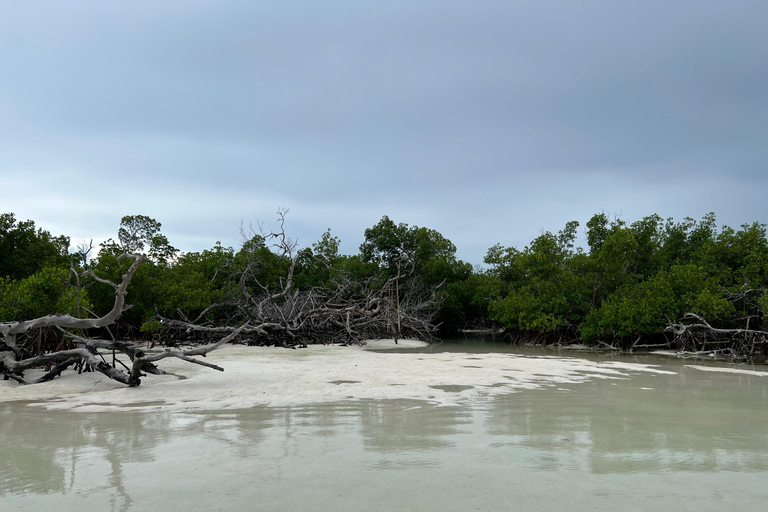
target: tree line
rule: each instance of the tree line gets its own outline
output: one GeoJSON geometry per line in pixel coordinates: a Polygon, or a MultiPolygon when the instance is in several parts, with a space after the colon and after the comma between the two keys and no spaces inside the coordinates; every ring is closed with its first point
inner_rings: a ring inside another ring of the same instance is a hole
{"type": "MultiPolygon", "coordinates": [[[[90,247],[71,248],[68,236],[54,235],[8,213],[0,215],[0,323],[58,313],[84,318],[100,316],[114,306],[114,290],[103,282],[117,282],[131,263],[118,257],[124,253],[145,253],[148,257],[132,278],[128,302],[133,305],[121,315],[112,335],[133,338],[180,332],[229,332],[247,322],[253,340],[286,338],[319,342],[337,335],[348,339],[390,330],[398,335],[439,333],[443,335],[467,328],[502,328],[510,340],[545,343],[582,343],[620,348],[663,346],[687,351],[730,350],[740,354],[764,352],[768,277],[768,243],[765,223],[744,224],[738,229],[717,225],[715,214],[679,221],[651,215],[632,223],[598,212],[585,224],[583,245],[578,244],[580,223],[572,220],[556,233],[546,231],[522,248],[494,245],[484,258],[485,268],[456,259],[456,246],[435,230],[391,221],[387,216],[368,229],[356,255],[340,254],[340,240],[328,230],[318,241],[302,249],[284,232],[285,212],[279,212],[278,229],[267,232],[242,229],[242,243],[236,248],[216,244],[207,251],[180,253],[161,232],[161,223],[142,215],[123,216],[115,238],[102,243],[94,259],[90,247]],[[397,305],[397,318],[390,314],[397,305]]],[[[44,343],[59,343],[57,334],[44,343]]]]}

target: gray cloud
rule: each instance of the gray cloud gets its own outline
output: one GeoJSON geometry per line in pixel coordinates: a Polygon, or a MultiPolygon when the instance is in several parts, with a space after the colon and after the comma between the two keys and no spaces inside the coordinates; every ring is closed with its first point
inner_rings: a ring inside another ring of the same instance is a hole
{"type": "Polygon", "coordinates": [[[137,212],[159,218],[171,239],[188,251],[206,249],[217,239],[236,245],[239,220],[272,219],[277,206],[290,207],[290,226],[307,245],[329,227],[342,238],[342,250],[355,252],[364,232],[382,216],[439,230],[459,247],[460,256],[477,264],[491,244],[525,245],[542,229],[557,231],[567,220],[585,220],[602,210],[633,220],[654,212],[679,218],[716,211],[722,223],[766,221],[768,111],[766,49],[768,5],[761,2],[565,2],[219,2],[195,1],[111,5],[91,1],[14,3],[0,20],[0,183],[5,191],[0,209],[82,239],[115,232],[120,216],[137,212]]]}

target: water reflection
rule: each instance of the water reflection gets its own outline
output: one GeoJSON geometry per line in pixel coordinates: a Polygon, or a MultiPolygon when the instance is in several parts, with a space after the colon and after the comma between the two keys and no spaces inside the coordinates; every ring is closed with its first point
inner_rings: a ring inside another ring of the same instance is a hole
{"type": "Polygon", "coordinates": [[[586,454],[591,473],[604,473],[678,471],[768,471],[768,437],[760,426],[768,423],[768,412],[765,408],[766,383],[743,375],[735,375],[732,379],[697,371],[682,371],[674,375],[657,375],[637,376],[629,380],[589,383],[572,390],[545,390],[498,397],[490,405],[488,422],[489,434],[514,438],[515,443],[542,451],[581,452],[586,454]]]}
{"type": "Polygon", "coordinates": [[[469,424],[471,420],[469,412],[455,407],[445,407],[437,408],[425,403],[416,401],[368,401],[359,404],[360,427],[365,448],[379,453],[404,451],[408,452],[446,448],[455,444],[449,437],[461,431],[461,427],[469,424]]]}
{"type": "MultiPolygon", "coordinates": [[[[413,505],[415,499],[428,509],[457,509],[481,495],[490,508],[558,482],[591,489],[595,481],[594,496],[604,500],[608,511],[622,477],[631,477],[632,491],[642,495],[643,482],[652,490],[678,474],[702,482],[696,492],[707,501],[708,473],[719,479],[731,474],[732,493],[718,495],[724,500],[755,492],[753,474],[760,480],[768,470],[768,409],[768,380],[757,376],[703,372],[677,365],[675,375],[641,374],[622,380],[597,380],[505,395],[463,407],[437,407],[426,402],[402,400],[349,402],[301,407],[267,408],[199,414],[155,412],[91,413],[48,411],[22,403],[0,404],[0,504],[5,509],[44,510],[54,505],[61,511],[98,507],[114,511],[178,508],[200,509],[202,503],[214,503],[219,507],[261,503],[264,509],[314,510],[333,505],[351,488],[364,488],[363,504],[375,499],[391,508],[413,505]],[[472,491],[462,490],[463,502],[458,501],[457,490],[470,483],[472,491]],[[390,489],[404,490],[394,496],[390,489]]],[[[565,495],[559,505],[569,505],[565,495]]]]}
{"type": "Polygon", "coordinates": [[[20,404],[5,404],[0,406],[0,415],[3,419],[3,428],[0,432],[0,443],[3,447],[0,480],[0,495],[13,494],[59,494],[78,493],[82,495],[103,494],[112,505],[111,510],[129,510],[132,502],[123,482],[123,466],[128,463],[152,463],[155,459],[154,449],[159,443],[166,442],[172,433],[167,429],[168,414],[127,414],[105,415],[85,414],[63,411],[52,413],[20,404]]]}

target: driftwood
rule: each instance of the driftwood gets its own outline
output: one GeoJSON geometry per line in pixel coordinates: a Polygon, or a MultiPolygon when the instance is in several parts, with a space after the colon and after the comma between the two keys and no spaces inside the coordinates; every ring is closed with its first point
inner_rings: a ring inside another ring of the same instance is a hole
{"type": "MultiPolygon", "coordinates": [[[[435,296],[423,290],[416,290],[411,294],[401,298],[399,308],[393,306],[381,289],[356,287],[350,291],[350,283],[338,282],[334,290],[324,289],[294,290],[287,293],[264,295],[259,297],[249,296],[237,304],[237,312],[233,320],[247,322],[248,326],[241,329],[243,335],[252,334],[256,344],[298,345],[310,342],[326,342],[359,343],[368,338],[375,338],[387,334],[400,337],[405,336],[432,339],[437,328],[431,321],[434,315],[435,296]]],[[[217,335],[234,331],[235,326],[202,324],[179,320],[162,318],[164,328],[181,330],[188,334],[192,333],[217,335]]]]}
{"type": "Polygon", "coordinates": [[[712,327],[702,316],[692,313],[687,313],[677,321],[669,323],[664,331],[672,333],[674,337],[673,344],[677,346],[679,354],[693,354],[712,353],[727,354],[730,358],[741,359],[748,358],[760,352],[768,342],[768,331],[745,328],[738,328],[732,329],[712,327]],[[691,323],[683,323],[687,321],[691,323]]]}
{"type": "Polygon", "coordinates": [[[260,260],[257,251],[243,253],[250,256],[238,277],[239,293],[218,304],[212,304],[192,320],[178,310],[179,319],[162,318],[161,342],[174,341],[163,338],[182,332],[198,341],[201,336],[211,343],[186,350],[171,348],[150,352],[128,343],[77,336],[70,331],[106,327],[114,323],[129,306],[124,303],[130,281],[146,257],[142,254],[123,254],[117,261],[127,258],[134,260],[118,285],[86,270],[83,274],[115,289],[115,302],[111,311],[99,318],[79,318],[69,315],[51,315],[31,320],[0,323],[0,373],[24,385],[49,381],[73,365],[90,367],[121,383],[138,387],[144,374],[163,374],[154,364],[168,356],[221,371],[221,367],[196,359],[237,338],[250,344],[275,345],[296,348],[313,342],[350,344],[363,343],[365,339],[387,336],[433,339],[438,327],[432,323],[436,313],[438,287],[426,287],[412,273],[403,277],[400,272],[382,283],[378,278],[356,281],[339,269],[334,269],[335,276],[327,285],[298,289],[294,283],[294,275],[300,258],[309,254],[296,250],[297,244],[286,236],[283,229],[286,211],[279,211],[280,231],[260,238],[274,241],[271,249],[279,262],[288,262],[286,274],[276,283],[267,285],[259,281],[260,260]],[[58,328],[75,348],[40,354],[32,354],[29,335],[23,344],[18,336],[45,328],[58,328]],[[130,361],[122,370],[106,362],[100,350],[124,353],[130,361]],[[27,383],[22,373],[26,370],[42,366],[50,368],[38,379],[27,383]],[[213,310],[224,311],[226,320],[213,324],[202,321],[213,310]]]}
{"type": "MultiPolygon", "coordinates": [[[[438,327],[432,323],[436,312],[438,287],[427,287],[411,275],[403,277],[400,272],[383,283],[374,279],[356,281],[337,268],[334,279],[327,286],[298,289],[294,282],[294,275],[300,258],[308,254],[296,250],[297,244],[286,235],[283,229],[286,211],[278,211],[280,228],[277,232],[261,235],[261,239],[274,241],[271,248],[278,261],[288,261],[287,271],[277,284],[267,285],[259,280],[260,260],[255,256],[248,260],[238,277],[238,294],[219,304],[212,305],[191,321],[182,311],[176,311],[180,319],[160,318],[167,337],[176,335],[180,331],[191,337],[232,333],[242,323],[248,324],[240,329],[248,344],[294,347],[312,343],[361,343],[366,339],[388,336],[433,339],[438,327]],[[204,315],[217,308],[229,312],[227,320],[214,323],[200,322],[204,315]]],[[[243,232],[244,241],[253,237],[243,232]]]]}
{"type": "Polygon", "coordinates": [[[138,386],[144,373],[163,374],[153,363],[168,357],[173,357],[221,371],[221,367],[193,358],[204,355],[220,347],[249,327],[246,323],[215,343],[186,350],[168,348],[158,353],[146,353],[135,345],[115,341],[85,338],[69,333],[65,329],[91,329],[105,327],[114,323],[129,306],[125,304],[127,289],[134,275],[146,257],[142,254],[123,254],[117,259],[132,258],[133,262],[122,278],[119,285],[85,270],[84,275],[89,275],[99,282],[114,287],[116,295],[113,307],[107,314],[97,318],[77,318],[70,315],[50,315],[32,320],[0,323],[0,334],[6,349],[0,352],[0,371],[7,379],[12,379],[21,384],[34,384],[50,381],[72,365],[86,365],[127,386],[138,386]],[[52,327],[60,329],[75,345],[83,345],[76,348],[56,351],[25,358],[28,347],[18,343],[18,336],[34,330],[52,327]],[[109,365],[100,353],[99,349],[118,351],[127,355],[131,362],[127,372],[109,365]],[[51,366],[42,377],[28,383],[23,377],[23,371],[42,366],[51,366]]]}
{"type": "Polygon", "coordinates": [[[125,253],[118,258],[118,262],[127,257],[133,259],[133,263],[124,275],[119,285],[97,276],[87,269],[83,274],[90,276],[99,282],[114,287],[116,296],[113,308],[106,314],[97,318],[77,318],[70,315],[49,315],[31,320],[0,323],[0,334],[4,343],[15,356],[21,356],[24,348],[17,346],[17,336],[38,329],[53,327],[76,329],[87,329],[105,327],[114,323],[121,314],[130,307],[125,304],[127,289],[131,280],[140,266],[145,261],[146,256],[142,254],[129,254],[125,253]]]}

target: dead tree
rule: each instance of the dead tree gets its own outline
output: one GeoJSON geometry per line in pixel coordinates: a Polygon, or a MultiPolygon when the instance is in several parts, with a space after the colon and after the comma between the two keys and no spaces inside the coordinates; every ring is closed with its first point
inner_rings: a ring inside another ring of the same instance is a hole
{"type": "MultiPolygon", "coordinates": [[[[392,325],[397,326],[397,337],[407,336],[423,339],[433,339],[437,328],[434,324],[438,301],[436,295],[438,287],[428,287],[412,276],[403,281],[401,273],[382,283],[380,278],[357,280],[339,269],[334,269],[335,275],[329,284],[300,289],[295,286],[294,277],[301,257],[308,254],[296,249],[298,243],[286,236],[284,228],[286,210],[279,210],[279,231],[259,235],[260,241],[272,241],[271,250],[278,262],[285,262],[287,269],[277,283],[267,284],[261,280],[259,272],[262,262],[256,257],[247,260],[238,278],[238,294],[225,302],[213,305],[192,321],[180,311],[178,319],[162,318],[164,327],[182,331],[188,335],[219,335],[232,332],[238,327],[249,344],[274,345],[294,348],[309,343],[334,343],[355,344],[369,338],[378,338],[391,333],[392,325]],[[229,320],[223,324],[202,321],[204,315],[215,308],[230,311],[229,320]],[[397,294],[396,300],[390,299],[393,288],[397,294]]],[[[254,239],[253,232],[247,233],[241,230],[245,245],[254,239]]]]}
{"type": "Polygon", "coordinates": [[[115,289],[115,301],[111,310],[103,316],[95,318],[79,318],[69,315],[50,315],[31,320],[0,323],[0,333],[4,347],[0,344],[0,371],[6,380],[12,379],[21,384],[32,384],[46,382],[58,376],[69,367],[78,363],[85,364],[117,381],[130,386],[138,386],[144,373],[163,374],[153,363],[167,357],[173,357],[221,371],[221,367],[193,358],[199,355],[203,356],[230,341],[248,326],[245,324],[213,344],[187,350],[167,349],[158,353],[146,353],[134,345],[115,341],[85,338],[68,332],[73,329],[93,329],[106,327],[114,323],[124,311],[131,307],[125,303],[128,287],[137,270],[146,258],[144,254],[123,254],[118,258],[118,262],[125,258],[133,259],[132,263],[119,284],[100,278],[87,270],[82,274],[90,276],[98,282],[111,286],[115,289]],[[57,328],[78,347],[28,357],[30,351],[27,343],[19,343],[19,337],[36,329],[57,328]],[[125,367],[125,371],[116,368],[105,361],[99,349],[119,351],[130,358],[131,365],[125,367]],[[43,366],[50,368],[43,376],[31,382],[24,380],[24,371],[43,366]]]}
{"type": "Polygon", "coordinates": [[[768,331],[745,328],[728,329],[712,327],[703,317],[693,313],[687,313],[677,321],[669,323],[665,331],[674,334],[673,342],[681,354],[720,354],[736,359],[746,359],[762,351],[768,342],[768,331]]]}
{"type": "Polygon", "coordinates": [[[295,264],[294,260],[278,290],[271,290],[264,286],[260,294],[248,292],[244,286],[241,300],[214,305],[235,310],[232,320],[236,324],[243,322],[240,326],[215,324],[190,320],[183,315],[181,320],[162,318],[164,327],[200,334],[217,335],[233,332],[237,327],[245,338],[251,335],[250,344],[296,347],[310,343],[359,343],[366,339],[380,337],[390,332],[393,323],[398,326],[398,336],[433,339],[437,328],[433,321],[436,311],[436,290],[412,281],[397,288],[400,294],[399,301],[392,301],[389,296],[390,282],[378,287],[372,279],[357,283],[346,275],[339,275],[330,286],[309,288],[305,290],[295,289],[292,281],[295,264]]]}

